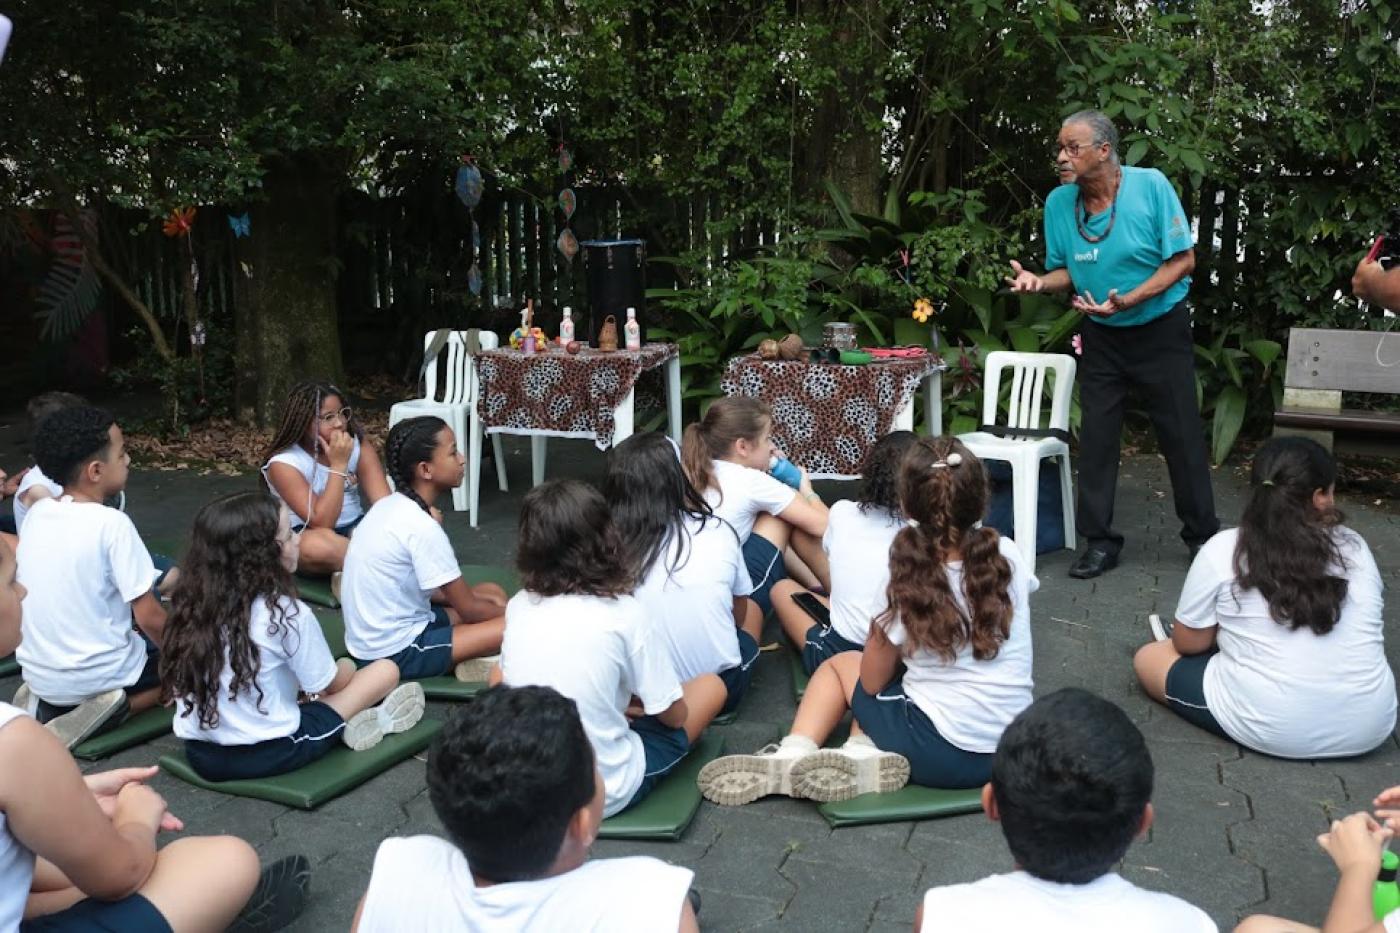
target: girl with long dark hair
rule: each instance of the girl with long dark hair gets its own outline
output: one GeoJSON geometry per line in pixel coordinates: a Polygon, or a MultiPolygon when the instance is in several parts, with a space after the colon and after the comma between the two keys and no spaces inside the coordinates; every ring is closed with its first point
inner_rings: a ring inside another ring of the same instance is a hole
{"type": "Polygon", "coordinates": [[[284,404],[278,429],[263,454],[263,474],[271,493],[291,511],[293,531],[301,536],[298,571],[325,575],[342,570],[350,536],[368,508],[390,491],[374,444],[364,442],[364,432],[341,391],[332,384],[306,381],[292,387],[284,404]]]}
{"type": "Polygon", "coordinates": [[[1322,446],[1307,438],[1279,437],[1267,442],[1253,458],[1250,495],[1238,528],[1219,532],[1204,545],[1188,572],[1170,633],[1154,627],[1155,641],[1139,650],[1133,664],[1146,693],[1195,725],[1260,752],[1287,758],[1343,757],[1364,753],[1389,740],[1396,723],[1395,680],[1384,653],[1382,580],[1373,555],[1363,539],[1345,525],[1334,500],[1336,462],[1322,446]]]}
{"type": "Polygon", "coordinates": [[[975,788],[989,780],[993,753],[1004,729],[1032,700],[1032,658],[1028,595],[1038,587],[1013,542],[978,524],[986,510],[988,487],[982,463],[955,437],[920,438],[902,459],[899,488],[902,512],[912,522],[898,532],[891,547],[886,609],[872,622],[864,652],[847,651],[823,663],[812,677],[787,737],[755,754],[717,758],[699,772],[699,787],[707,798],[724,805],[743,804],[775,792],[822,801],[845,800],[863,793],[896,791],[908,781],[937,788],[975,788]],[[819,749],[849,708],[853,716],[850,739],[839,749],[819,749]]]}
{"type": "Polygon", "coordinates": [[[190,546],[165,628],[160,663],[165,695],[179,704],[173,732],[185,741],[189,764],[207,780],[256,778],[287,772],[311,763],[342,742],[357,751],[378,744],[385,734],[407,730],[420,720],[425,700],[419,685],[398,686],[398,670],[388,661],[357,670],[349,660],[334,660],[317,619],[306,604],[297,599],[291,577],[298,541],[291,531],[287,510],[262,492],[225,495],[203,507],[196,516],[190,546]],[[313,699],[298,705],[302,692],[313,699]]]}
{"type": "Polygon", "coordinates": [[[677,674],[682,682],[703,674],[717,674],[725,683],[727,698],[722,713],[735,709],[748,687],[758,655],[762,617],[748,596],[752,587],[736,531],[716,514],[687,478],[672,442],[660,433],[645,433],[630,437],[610,452],[603,490],[611,509],[628,575],[640,582],[635,594],[659,628],[677,674]]]}
{"type": "Polygon", "coordinates": [[[393,427],[386,442],[386,461],[397,490],[377,502],[365,516],[347,551],[341,594],[348,650],[359,664],[386,658],[396,663],[404,680],[444,675],[455,668],[459,680],[484,681],[491,665],[479,661],[500,651],[506,593],[497,583],[467,584],[434,502],[461,483],[465,463],[453,431],[440,417],[424,416],[404,420],[393,427]]]}

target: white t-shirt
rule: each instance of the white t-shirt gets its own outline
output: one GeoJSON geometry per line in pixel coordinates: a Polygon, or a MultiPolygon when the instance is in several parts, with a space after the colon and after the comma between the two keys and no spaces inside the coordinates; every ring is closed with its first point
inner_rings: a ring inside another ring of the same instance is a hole
{"type": "Polygon", "coordinates": [[[366,515],[349,544],[342,578],[341,599],[346,629],[346,645],[353,657],[364,661],[390,657],[408,646],[432,620],[431,592],[461,577],[461,570],[444,529],[414,501],[397,492],[378,500],[366,515]]]}
{"type": "Polygon", "coordinates": [[[248,745],[292,735],[301,725],[297,692],[321,693],[336,676],[336,666],[319,623],[309,606],[299,600],[281,599],[281,606],[286,614],[276,634],[268,632],[272,619],[265,598],[253,602],[250,613],[249,635],[259,655],[259,669],[255,685],[245,688],[233,701],[228,698],[232,672],[227,662],[221,675],[217,706],[220,721],[214,729],[201,729],[198,716],[188,698],[181,698],[172,729],[178,738],[204,741],[226,746],[248,745]],[[259,688],[263,692],[259,711],[259,688]]]}
{"type": "MultiPolygon", "coordinates": [[[[9,828],[7,815],[0,811],[0,930],[14,931],[19,929],[32,883],[35,863],[35,855],[13,836],[9,828]]],[[[0,730],[16,719],[25,715],[23,711],[7,703],[0,702],[0,730]]],[[[15,767],[22,767],[22,763],[14,762],[15,767]]]]}
{"type": "MultiPolygon", "coordinates": [[[[272,456],[263,468],[265,477],[272,463],[285,463],[295,468],[309,484],[314,496],[319,497],[325,490],[330,477],[334,475],[339,483],[343,479],[337,474],[332,474],[329,467],[318,462],[314,456],[298,444],[293,444],[272,456]]],[[[340,513],[334,525],[338,528],[353,522],[364,513],[361,502],[357,474],[361,450],[361,442],[357,437],[353,442],[352,452],[346,471],[349,475],[343,498],[340,513]]],[[[293,528],[299,528],[305,522],[298,517],[298,512],[307,512],[310,503],[305,501],[293,504],[285,501],[269,480],[268,485],[275,497],[286,505],[292,513],[293,528]]]]}
{"type": "Polygon", "coordinates": [[[35,464],[23,476],[17,488],[13,502],[13,512],[17,530],[22,527],[30,506],[24,504],[22,497],[31,489],[37,486],[47,490],[51,496],[57,498],[63,494],[63,489],[61,485],[51,480],[35,464]]]}
{"type": "Polygon", "coordinates": [[[664,636],[677,677],[683,682],[703,674],[714,674],[737,666],[741,662],[734,611],[734,596],[747,596],[753,589],[736,532],[722,520],[713,518],[703,522],[687,517],[683,535],[684,549],[679,556],[680,566],[670,570],[677,557],[675,536],[668,540],[635,594],[664,636]]]}
{"type": "Polygon", "coordinates": [[[549,686],[576,703],[582,723],[591,742],[606,789],[605,815],[611,816],[625,807],[643,781],[645,765],[641,736],[631,730],[624,714],[631,696],[638,696],[647,715],[662,713],[683,694],[663,641],[657,638],[643,603],[631,595],[608,599],[585,595],[544,597],[522,590],[508,602],[501,656],[503,679],[510,686],[549,686]]]}
{"type": "Polygon", "coordinates": [[[871,621],[885,611],[888,603],[886,590],[889,582],[889,553],[896,534],[907,525],[906,521],[882,508],[872,507],[863,513],[857,502],[842,500],[831,505],[822,546],[829,559],[831,582],[830,604],[832,628],[841,636],[857,644],[864,644],[867,639],[871,621]]]}
{"type": "Polygon", "coordinates": [[[1349,580],[1338,623],[1326,636],[1318,636],[1306,627],[1294,630],[1271,619],[1267,601],[1256,589],[1239,590],[1232,565],[1239,529],[1222,530],[1204,545],[1189,570],[1176,611],[1176,619],[1190,628],[1218,627],[1218,653],[1209,660],[1203,683],[1207,706],[1228,735],[1252,749],[1284,758],[1351,757],[1374,749],[1391,735],[1396,723],[1396,685],[1383,648],[1382,579],[1369,547],[1356,532],[1341,526],[1335,530],[1346,567],[1333,571],[1349,580]]]}
{"type": "Polygon", "coordinates": [[[478,887],[462,852],[448,841],[431,835],[384,839],[377,851],[358,929],[365,933],[459,931],[470,933],[591,933],[654,933],[678,928],[686,895],[694,872],[645,856],[592,860],[572,871],[552,877],[478,887]]]}
{"type": "MultiPolygon", "coordinates": [[[[902,681],[906,695],[929,717],[941,736],[962,750],[977,753],[993,753],[1005,727],[1032,702],[1032,643],[1028,598],[1039,586],[1038,579],[1029,572],[1015,544],[1007,537],[1000,538],[1000,553],[1009,561],[1013,575],[1009,586],[1013,615],[1008,635],[994,658],[983,661],[974,659],[971,646],[966,644],[950,664],[943,661],[936,655],[921,649],[904,659],[907,669],[902,681]]],[[[968,610],[962,587],[962,561],[955,561],[944,565],[957,607],[966,617],[968,610]]],[[[887,629],[887,637],[896,646],[904,644],[907,635],[900,620],[896,618],[887,629]]]]}
{"type": "Polygon", "coordinates": [[[65,497],[39,500],[29,511],[17,553],[17,579],[28,591],[22,606],[22,640],[16,652],[25,681],[36,695],[54,705],[74,705],[103,692],[135,683],[146,662],[146,645],[134,629],[131,603],[149,591],[158,573],[130,518],[116,509],[65,497]]]}
{"type": "Polygon", "coordinates": [[[1001,933],[1017,929],[1042,933],[1116,933],[1130,930],[1134,933],[1217,933],[1216,925],[1204,911],[1172,895],[1141,889],[1115,873],[1109,873],[1083,885],[1062,884],[1041,879],[1021,871],[987,877],[976,882],[929,889],[923,898],[923,933],[947,930],[963,933],[1001,933]]]}
{"type": "Polygon", "coordinates": [[[757,516],[762,513],[777,515],[789,506],[797,495],[797,491],[765,472],[725,460],[712,460],[715,485],[704,492],[705,499],[717,515],[730,523],[738,534],[741,542],[746,542],[750,536],[757,516]]]}

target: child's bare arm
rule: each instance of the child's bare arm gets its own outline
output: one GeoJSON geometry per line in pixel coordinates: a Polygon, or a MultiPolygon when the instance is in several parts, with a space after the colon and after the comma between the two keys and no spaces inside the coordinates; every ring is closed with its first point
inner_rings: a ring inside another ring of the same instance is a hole
{"type": "Polygon", "coordinates": [[[1206,628],[1192,628],[1178,621],[1172,626],[1171,641],[1174,648],[1183,656],[1198,655],[1208,651],[1215,646],[1218,632],[1218,626],[1213,626],[1206,628]]]}
{"type": "Polygon", "coordinates": [[[685,699],[681,698],[672,703],[667,709],[657,715],[657,719],[664,725],[670,728],[684,728],[688,715],[685,699]]]}
{"type": "Polygon", "coordinates": [[[390,494],[386,473],[375,445],[367,440],[361,440],[361,453],[356,472],[364,507],[367,509],[380,499],[390,494]]]}
{"type": "Polygon", "coordinates": [[[4,540],[0,538],[0,653],[7,654],[13,653],[21,639],[21,596],[15,587],[15,578],[17,565],[14,553],[4,540]]]}
{"type": "Polygon", "coordinates": [[[1381,826],[1368,813],[1358,813],[1333,823],[1330,832],[1318,836],[1318,843],[1334,860],[1341,874],[1322,933],[1384,933],[1384,926],[1373,920],[1372,891],[1381,863],[1381,854],[1392,832],[1381,826]]]}
{"type": "Polygon", "coordinates": [[[900,661],[900,649],[889,641],[882,626],[878,622],[872,621],[868,638],[861,658],[860,681],[862,688],[872,694],[879,692],[893,680],[897,672],[900,661]]]}
{"type": "Polygon", "coordinates": [[[698,921],[688,896],[683,900],[683,904],[679,926],[679,933],[699,933],[699,929],[698,921]]]}
{"type": "Polygon", "coordinates": [[[347,658],[341,658],[336,661],[336,673],[330,684],[319,693],[323,695],[331,695],[343,690],[350,682],[358,669],[352,660],[347,658]]]}
{"type": "Polygon", "coordinates": [[[478,622],[501,617],[504,613],[504,608],[494,600],[483,598],[475,594],[465,580],[461,577],[441,587],[440,591],[446,603],[457,612],[464,622],[478,622]]]}
{"type": "Polygon", "coordinates": [[[148,591],[131,603],[135,623],[158,647],[162,644],[163,634],[167,616],[165,609],[154,595],[148,591]]]}

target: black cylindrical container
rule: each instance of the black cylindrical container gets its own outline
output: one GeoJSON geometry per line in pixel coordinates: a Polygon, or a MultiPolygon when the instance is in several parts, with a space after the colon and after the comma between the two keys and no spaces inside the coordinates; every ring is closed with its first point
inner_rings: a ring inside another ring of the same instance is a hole
{"type": "Polygon", "coordinates": [[[640,239],[624,240],[594,240],[581,242],[585,263],[589,304],[587,338],[590,345],[597,346],[598,334],[604,320],[610,315],[615,316],[620,346],[627,307],[635,308],[643,344],[647,338],[647,321],[645,313],[645,241],[640,239]]]}

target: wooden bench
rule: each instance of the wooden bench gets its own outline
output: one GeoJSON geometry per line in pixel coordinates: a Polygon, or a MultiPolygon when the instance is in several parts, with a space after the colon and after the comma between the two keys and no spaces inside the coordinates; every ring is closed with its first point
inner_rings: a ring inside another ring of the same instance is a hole
{"type": "Polygon", "coordinates": [[[1342,407],[1342,392],[1353,392],[1400,395],[1400,330],[1392,332],[1294,328],[1290,330],[1282,407],[1275,413],[1275,435],[1302,435],[1312,437],[1330,449],[1337,447],[1350,451],[1394,455],[1400,443],[1400,414],[1342,407]]]}

